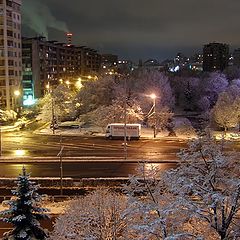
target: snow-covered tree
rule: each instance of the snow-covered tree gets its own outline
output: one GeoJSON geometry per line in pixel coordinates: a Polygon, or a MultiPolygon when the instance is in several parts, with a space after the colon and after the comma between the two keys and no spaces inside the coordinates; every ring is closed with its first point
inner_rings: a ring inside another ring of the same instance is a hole
{"type": "Polygon", "coordinates": [[[59,216],[55,223],[54,230],[51,235],[51,239],[55,240],[82,239],[100,240],[115,239],[121,240],[128,239],[123,237],[126,230],[127,223],[126,218],[124,211],[126,208],[126,197],[122,195],[112,192],[106,189],[98,189],[92,193],[78,199],[72,201],[67,209],[63,215],[59,216]]]}
{"type": "MultiPolygon", "coordinates": [[[[173,114],[167,107],[163,107],[161,110],[161,111],[154,113],[148,118],[148,122],[149,126],[154,127],[156,124],[156,130],[159,131],[160,131],[169,127],[170,124],[173,116],[173,114]]],[[[172,127],[173,129],[173,126],[172,127]]]]}
{"type": "Polygon", "coordinates": [[[14,226],[13,230],[5,233],[3,239],[6,240],[30,240],[35,239],[42,240],[47,239],[48,234],[45,230],[41,228],[39,220],[49,217],[45,214],[48,210],[40,206],[41,197],[37,192],[38,187],[35,183],[30,181],[29,176],[26,172],[25,168],[23,167],[22,175],[19,175],[17,181],[17,188],[14,190],[12,192],[15,198],[12,200],[8,201],[9,209],[4,211],[0,212],[1,220],[5,222],[10,223],[14,226]]]}
{"type": "Polygon", "coordinates": [[[220,95],[217,102],[212,111],[212,114],[215,122],[226,131],[229,127],[230,128],[236,127],[239,122],[240,112],[240,96],[234,99],[234,97],[230,92],[230,94],[227,92],[225,92],[221,94],[220,95]]]}
{"type": "Polygon", "coordinates": [[[157,96],[156,101],[156,108],[160,111],[162,107],[167,107],[171,110],[174,105],[175,101],[169,79],[165,74],[157,70],[149,70],[144,68],[138,70],[129,78],[128,83],[128,87],[133,93],[136,97],[143,111],[143,112],[147,113],[150,109],[152,104],[151,98],[150,100],[149,95],[153,93],[157,96]]]}
{"type": "Polygon", "coordinates": [[[175,201],[175,196],[168,191],[165,184],[164,179],[161,178],[162,173],[155,166],[148,163],[143,163],[139,165],[139,170],[137,176],[131,176],[129,182],[125,187],[125,192],[128,198],[128,208],[126,211],[129,219],[127,229],[128,237],[125,239],[153,240],[162,239],[166,240],[167,239],[197,239],[199,232],[193,231],[194,227],[191,223],[190,218],[185,210],[184,204],[182,205],[177,201],[175,201]]]}
{"type": "Polygon", "coordinates": [[[60,121],[65,120],[71,120],[76,117],[77,108],[78,108],[76,100],[75,102],[75,97],[76,93],[74,92],[66,86],[62,84],[59,85],[59,86],[54,89],[52,89],[52,92],[47,94],[41,99],[40,99],[38,104],[41,110],[39,115],[38,118],[46,122],[48,122],[52,120],[52,110],[54,110],[55,117],[60,121]]]}
{"type": "Polygon", "coordinates": [[[168,188],[176,197],[176,202],[180,203],[181,206],[185,204],[185,209],[190,217],[195,221],[198,220],[204,223],[206,226],[205,232],[212,230],[216,236],[217,235],[216,239],[238,239],[240,235],[240,221],[239,217],[240,205],[240,167],[239,156],[227,154],[223,153],[223,145],[217,142],[209,136],[204,136],[189,143],[188,149],[182,151],[180,155],[180,163],[178,168],[167,173],[167,178],[168,188]]]}
{"type": "Polygon", "coordinates": [[[200,88],[199,88],[201,80],[200,78],[194,77],[185,77],[173,76],[171,80],[171,85],[173,89],[175,95],[176,101],[176,105],[180,107],[185,110],[196,110],[197,108],[197,103],[199,99],[200,92],[200,88]]]}
{"type": "Polygon", "coordinates": [[[80,110],[81,114],[87,113],[92,111],[96,109],[100,106],[106,106],[110,105],[115,98],[116,96],[116,83],[114,77],[110,76],[104,76],[100,77],[96,80],[94,80],[83,82],[83,86],[80,91],[77,95],[76,97],[76,101],[80,104],[80,110]]]}
{"type": "MultiPolygon", "coordinates": [[[[124,123],[124,116],[125,114],[124,103],[120,101],[117,99],[111,105],[98,107],[97,109],[84,115],[80,116],[81,121],[93,123],[94,125],[102,127],[104,129],[106,128],[107,124],[114,123],[124,123]]],[[[131,101],[131,104],[127,104],[126,107],[126,122],[129,123],[136,123],[142,120],[143,119],[143,115],[141,109],[136,102],[131,101]]]]}
{"type": "Polygon", "coordinates": [[[200,95],[200,102],[202,97],[203,98],[207,97],[208,101],[209,99],[209,105],[211,109],[215,104],[218,98],[218,95],[226,90],[229,84],[228,80],[227,80],[225,75],[221,73],[217,72],[212,72],[214,73],[210,73],[209,76],[205,77],[202,78],[202,81],[200,81],[199,89],[198,90],[200,95]]]}

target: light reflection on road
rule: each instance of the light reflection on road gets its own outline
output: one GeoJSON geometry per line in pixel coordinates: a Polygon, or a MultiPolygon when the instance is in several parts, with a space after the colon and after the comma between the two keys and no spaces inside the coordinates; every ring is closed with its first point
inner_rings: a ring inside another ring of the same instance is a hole
{"type": "MultiPolygon", "coordinates": [[[[90,163],[92,162],[71,163],[63,163],[63,173],[64,177],[80,178],[117,177],[127,177],[130,175],[134,175],[138,173],[139,163],[109,162],[98,162],[90,163]]],[[[60,173],[60,167],[59,163],[47,163],[23,164],[1,163],[0,168],[0,177],[17,177],[22,171],[23,166],[26,168],[27,172],[31,174],[32,177],[59,177],[60,173]]],[[[155,163],[151,164],[147,163],[145,167],[150,170],[152,166],[156,168],[161,172],[176,167],[176,163],[155,163]]]]}

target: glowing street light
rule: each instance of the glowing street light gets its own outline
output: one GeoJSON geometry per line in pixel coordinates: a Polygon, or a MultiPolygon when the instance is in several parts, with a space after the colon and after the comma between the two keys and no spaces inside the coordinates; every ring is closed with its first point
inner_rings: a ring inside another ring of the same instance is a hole
{"type": "Polygon", "coordinates": [[[68,88],[69,88],[70,82],[68,79],[66,82],[68,88]]]}
{"type": "Polygon", "coordinates": [[[157,96],[153,93],[150,95],[150,99],[151,97],[154,101],[155,100],[157,96]]]}
{"type": "Polygon", "coordinates": [[[49,92],[50,88],[50,84],[48,83],[46,86],[47,91],[49,92]]]}
{"type": "Polygon", "coordinates": [[[20,96],[20,91],[19,90],[15,90],[14,93],[14,94],[16,97],[20,96]]]}
{"type": "Polygon", "coordinates": [[[75,85],[77,89],[81,89],[83,87],[82,83],[82,79],[80,78],[78,78],[78,80],[75,85]]]}
{"type": "Polygon", "coordinates": [[[26,154],[26,150],[21,149],[17,149],[16,151],[15,149],[15,155],[20,157],[25,155],[26,154]]]}
{"type": "Polygon", "coordinates": [[[12,100],[13,105],[12,105],[14,110],[16,110],[17,114],[18,117],[19,115],[19,110],[20,106],[19,101],[19,97],[21,94],[22,93],[18,90],[16,90],[13,92],[14,96],[12,100]]]}

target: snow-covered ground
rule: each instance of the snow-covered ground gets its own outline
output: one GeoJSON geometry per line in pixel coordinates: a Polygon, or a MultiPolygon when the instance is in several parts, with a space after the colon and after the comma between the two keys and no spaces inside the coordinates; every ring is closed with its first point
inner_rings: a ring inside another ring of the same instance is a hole
{"type": "MultiPolygon", "coordinates": [[[[62,128],[56,129],[54,134],[57,135],[70,136],[68,135],[81,136],[100,136],[104,137],[106,135],[101,127],[93,126],[88,126],[90,127],[72,128],[62,128]]],[[[153,129],[151,128],[142,127],[141,130],[141,138],[146,138],[153,139],[153,129]]],[[[193,131],[190,133],[185,130],[187,129],[183,129],[186,131],[179,131],[179,134],[175,137],[170,137],[173,138],[179,138],[188,139],[192,138],[196,136],[193,131]]],[[[53,132],[49,125],[45,125],[44,127],[35,131],[36,134],[51,135],[53,134],[53,132]]],[[[168,131],[160,131],[162,132],[158,132],[156,138],[164,138],[168,137],[168,131]]]]}
{"type": "MultiPolygon", "coordinates": [[[[49,209],[49,214],[55,214],[53,215],[57,214],[55,215],[63,214],[70,200],[68,201],[57,202],[47,201],[43,201],[42,204],[44,207],[45,208],[49,209]]],[[[1,205],[0,203],[0,211],[1,211],[9,209],[9,206],[6,205],[7,201],[3,201],[1,205]]]]}

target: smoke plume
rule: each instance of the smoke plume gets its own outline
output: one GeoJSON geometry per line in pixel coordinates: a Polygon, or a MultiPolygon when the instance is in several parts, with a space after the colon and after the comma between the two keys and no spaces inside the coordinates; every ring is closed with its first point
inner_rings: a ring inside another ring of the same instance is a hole
{"type": "Polygon", "coordinates": [[[48,29],[49,27],[55,29],[60,30],[58,31],[68,32],[68,29],[66,23],[62,21],[57,20],[53,15],[48,7],[39,1],[28,0],[24,0],[23,2],[22,11],[23,19],[23,23],[38,34],[47,38],[48,40],[48,29]]]}

